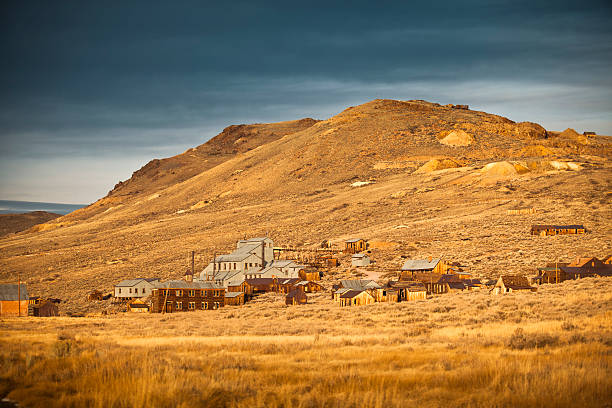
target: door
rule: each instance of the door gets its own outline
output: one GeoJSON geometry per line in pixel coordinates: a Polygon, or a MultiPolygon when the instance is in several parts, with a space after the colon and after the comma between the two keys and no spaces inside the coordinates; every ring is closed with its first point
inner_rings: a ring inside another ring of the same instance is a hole
{"type": "Polygon", "coordinates": [[[173,302],[171,301],[167,301],[166,306],[166,313],[172,313],[172,306],[173,302]]]}

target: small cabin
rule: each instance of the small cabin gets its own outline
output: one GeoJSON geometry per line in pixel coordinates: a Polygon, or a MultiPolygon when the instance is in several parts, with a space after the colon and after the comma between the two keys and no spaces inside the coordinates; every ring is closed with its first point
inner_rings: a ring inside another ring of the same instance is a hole
{"type": "Polygon", "coordinates": [[[323,287],[319,284],[315,282],[309,281],[301,281],[297,283],[296,282],[295,287],[301,287],[305,293],[311,293],[318,292],[323,290],[323,287]]]}
{"type": "Polygon", "coordinates": [[[345,241],[345,252],[347,253],[354,254],[362,252],[366,250],[367,248],[367,242],[365,239],[359,238],[354,238],[345,241]]]}
{"type": "Polygon", "coordinates": [[[353,254],[351,258],[351,266],[354,267],[365,267],[371,264],[370,259],[367,255],[362,253],[357,253],[359,254],[353,254]]]}
{"type": "Polygon", "coordinates": [[[293,305],[306,304],[307,302],[307,296],[304,292],[302,288],[298,287],[295,287],[297,288],[293,290],[286,295],[285,300],[286,305],[293,305]]]}
{"type": "Polygon", "coordinates": [[[554,235],[562,235],[585,234],[587,229],[582,225],[532,225],[531,230],[531,235],[549,236],[554,235]]]}
{"type": "Polygon", "coordinates": [[[502,275],[498,280],[492,290],[493,294],[503,294],[515,292],[520,291],[529,291],[533,292],[538,291],[536,287],[531,286],[526,276],[516,275],[502,275]]]}
{"type": "Polygon", "coordinates": [[[225,305],[237,306],[244,305],[245,303],[245,296],[244,292],[226,292],[225,295],[225,305]]]}
{"type": "Polygon", "coordinates": [[[366,305],[370,304],[375,303],[375,298],[367,291],[363,291],[350,289],[339,296],[340,306],[357,306],[366,305]]]}
{"type": "Polygon", "coordinates": [[[451,106],[455,109],[465,110],[469,110],[469,105],[465,105],[460,104],[456,105],[451,106]]]}
{"type": "Polygon", "coordinates": [[[583,134],[585,136],[595,136],[596,134],[596,132],[592,131],[584,131],[583,134]]]}
{"type": "Polygon", "coordinates": [[[136,313],[145,313],[149,312],[150,308],[149,305],[142,300],[140,299],[136,299],[131,302],[128,306],[128,310],[131,312],[136,313]]]}
{"type": "Polygon", "coordinates": [[[298,275],[301,280],[310,281],[317,281],[321,279],[319,271],[315,268],[308,267],[308,268],[301,269],[298,273],[298,275]]]}
{"type": "Polygon", "coordinates": [[[28,316],[41,317],[50,317],[59,315],[59,309],[57,305],[59,301],[55,301],[50,299],[38,299],[34,300],[30,299],[30,303],[28,306],[28,316]]]}

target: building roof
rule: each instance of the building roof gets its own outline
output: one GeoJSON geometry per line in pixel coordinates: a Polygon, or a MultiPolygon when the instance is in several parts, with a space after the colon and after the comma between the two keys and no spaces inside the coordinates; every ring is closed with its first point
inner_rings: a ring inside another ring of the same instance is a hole
{"type": "Polygon", "coordinates": [[[220,255],[215,258],[215,262],[239,262],[243,260],[252,255],[255,255],[261,258],[260,250],[259,249],[261,246],[261,242],[239,241],[246,244],[236,249],[230,254],[220,255]]]}
{"type": "Polygon", "coordinates": [[[153,282],[144,278],[136,278],[134,279],[130,279],[124,280],[115,285],[115,287],[132,287],[137,285],[138,284],[144,282],[151,283],[153,282]]]}
{"type": "Polygon", "coordinates": [[[365,241],[364,239],[360,238],[351,238],[353,239],[349,239],[344,242],[348,243],[352,243],[360,241],[365,241]]]}
{"type": "Polygon", "coordinates": [[[397,281],[393,282],[389,282],[390,285],[392,285],[391,288],[396,289],[406,289],[411,292],[415,292],[426,291],[426,288],[424,284],[420,282],[410,281],[397,281]]]}
{"type": "Polygon", "coordinates": [[[372,280],[341,280],[342,287],[358,290],[375,289],[379,289],[383,287],[372,280]]]}
{"type": "Polygon", "coordinates": [[[340,298],[352,298],[357,296],[365,292],[362,290],[357,290],[351,289],[345,292],[340,295],[340,298]]]}
{"type": "Polygon", "coordinates": [[[582,225],[532,225],[532,230],[535,229],[584,229],[586,228],[582,225]]]}
{"type": "Polygon", "coordinates": [[[297,266],[298,266],[294,261],[290,260],[273,260],[269,265],[270,267],[283,268],[289,266],[289,265],[294,264],[297,266]]]}
{"type": "Polygon", "coordinates": [[[245,294],[242,292],[226,292],[225,295],[226,298],[233,298],[238,297],[245,294]]]}
{"type": "Polygon", "coordinates": [[[342,294],[353,289],[348,288],[345,288],[343,287],[338,289],[334,292],[337,294],[342,294]]]}
{"type": "Polygon", "coordinates": [[[8,301],[27,300],[29,299],[26,284],[22,283],[20,284],[21,290],[20,297],[19,294],[18,284],[4,284],[0,285],[0,301],[8,301]]]}
{"type": "Polygon", "coordinates": [[[407,260],[404,264],[401,269],[402,271],[423,270],[430,270],[434,269],[439,262],[440,262],[441,258],[437,258],[430,261],[428,260],[407,260]]]}
{"type": "Polygon", "coordinates": [[[128,306],[131,308],[148,308],[150,307],[146,304],[142,303],[132,303],[128,306]]]}
{"type": "Polygon", "coordinates": [[[155,288],[162,289],[217,289],[223,289],[223,286],[217,284],[210,281],[189,282],[181,280],[171,280],[173,281],[161,282],[154,285],[155,288]]]}
{"type": "Polygon", "coordinates": [[[526,276],[520,275],[502,275],[500,278],[502,282],[505,287],[510,288],[514,290],[519,289],[533,289],[529,282],[526,276]]]}
{"type": "Polygon", "coordinates": [[[352,258],[358,259],[367,258],[369,257],[365,254],[361,253],[356,253],[358,254],[354,254],[353,253],[352,258]]]}
{"type": "Polygon", "coordinates": [[[462,290],[466,289],[466,285],[462,282],[446,282],[450,289],[457,289],[462,290]]]}
{"type": "Polygon", "coordinates": [[[298,284],[299,281],[300,283],[300,278],[287,278],[283,279],[279,279],[277,283],[283,285],[298,284]]]}
{"type": "Polygon", "coordinates": [[[275,278],[252,278],[250,279],[245,279],[245,282],[250,285],[254,286],[263,285],[269,285],[274,283],[275,278]]]}
{"type": "Polygon", "coordinates": [[[558,269],[564,272],[569,274],[580,275],[585,275],[612,276],[612,268],[609,267],[605,268],[598,267],[594,268],[590,267],[577,267],[563,266],[558,269]]]}

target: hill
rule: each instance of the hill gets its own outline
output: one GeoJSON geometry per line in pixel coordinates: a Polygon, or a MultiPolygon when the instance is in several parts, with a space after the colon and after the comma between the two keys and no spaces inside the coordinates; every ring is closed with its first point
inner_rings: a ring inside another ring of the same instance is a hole
{"type": "Polygon", "coordinates": [[[43,211],[35,211],[31,212],[18,214],[0,214],[0,236],[4,236],[9,234],[23,231],[29,229],[35,225],[47,222],[62,216],[59,214],[51,213],[43,211]]]}
{"type": "Polygon", "coordinates": [[[475,274],[494,276],[502,272],[527,273],[554,257],[567,259],[583,253],[602,257],[611,251],[610,203],[612,146],[608,137],[595,136],[585,144],[549,131],[532,122],[517,123],[500,116],[422,101],[373,100],[322,121],[304,119],[300,121],[230,127],[205,144],[174,157],[151,162],[96,203],[21,234],[0,240],[0,280],[11,280],[7,271],[21,271],[31,286],[31,292],[66,297],[68,310],[94,307],[82,301],[90,289],[110,290],[119,279],[140,276],[179,277],[189,264],[189,253],[195,249],[197,267],[203,267],[215,252],[231,249],[241,237],[268,234],[279,244],[316,245],[324,239],[337,243],[348,237],[362,236],[373,241],[373,256],[382,268],[397,268],[403,257],[443,256],[460,262],[475,274]],[[584,223],[591,233],[578,237],[533,237],[528,234],[531,223],[584,223]],[[460,167],[420,172],[414,171],[432,159],[461,163],[460,167]],[[538,208],[538,213],[519,218],[506,216],[506,209],[528,205],[538,208]]]}

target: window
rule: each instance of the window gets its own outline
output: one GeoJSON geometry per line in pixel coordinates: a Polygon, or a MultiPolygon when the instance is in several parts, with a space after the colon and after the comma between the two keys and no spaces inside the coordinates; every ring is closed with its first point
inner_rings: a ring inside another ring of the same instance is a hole
{"type": "Polygon", "coordinates": [[[209,306],[208,302],[203,302],[204,306],[204,308],[206,311],[209,307],[209,306]]]}
{"type": "Polygon", "coordinates": [[[195,302],[189,302],[188,308],[190,309],[188,310],[195,310],[195,302]]]}
{"type": "Polygon", "coordinates": [[[189,297],[195,297],[195,292],[197,291],[193,290],[189,290],[189,297]]]}
{"type": "Polygon", "coordinates": [[[132,293],[132,289],[130,287],[129,289],[129,293],[132,293]]]}
{"type": "Polygon", "coordinates": [[[121,288],[119,288],[118,291],[119,294],[121,294],[121,288]]]}
{"type": "Polygon", "coordinates": [[[182,310],[182,302],[176,302],[176,309],[178,310],[182,310]]]}
{"type": "Polygon", "coordinates": [[[176,290],[176,296],[178,297],[182,297],[183,295],[183,291],[181,290],[176,290]]]}
{"type": "Polygon", "coordinates": [[[219,302],[215,302],[214,304],[214,308],[217,309],[219,308],[219,302]]]}
{"type": "Polygon", "coordinates": [[[136,294],[138,293],[138,288],[136,288],[134,289],[136,294]]]}
{"type": "Polygon", "coordinates": [[[146,293],[146,288],[142,288],[142,292],[143,294],[146,293]]]}
{"type": "Polygon", "coordinates": [[[204,310],[205,308],[205,302],[201,302],[201,309],[204,310]]]}
{"type": "Polygon", "coordinates": [[[237,269],[237,265],[235,262],[233,265],[234,269],[237,269]]]}

